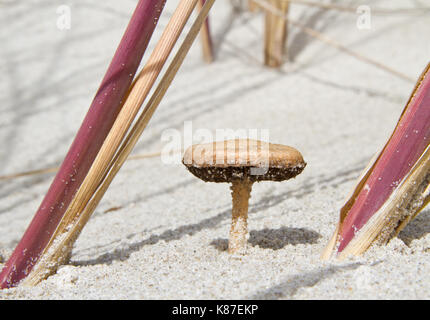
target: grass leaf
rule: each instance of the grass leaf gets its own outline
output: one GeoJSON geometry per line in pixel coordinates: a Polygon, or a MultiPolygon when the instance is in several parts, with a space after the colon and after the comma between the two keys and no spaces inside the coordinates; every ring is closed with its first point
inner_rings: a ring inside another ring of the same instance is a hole
{"type": "Polygon", "coordinates": [[[324,259],[328,257],[333,250],[337,251],[340,258],[352,254],[361,254],[373,243],[385,243],[397,234],[412,219],[421,211],[428,202],[427,192],[430,182],[430,63],[420,78],[391,136],[375,161],[370,164],[368,169],[360,180],[351,196],[341,210],[339,224],[332,239],[323,254],[324,259]]]}

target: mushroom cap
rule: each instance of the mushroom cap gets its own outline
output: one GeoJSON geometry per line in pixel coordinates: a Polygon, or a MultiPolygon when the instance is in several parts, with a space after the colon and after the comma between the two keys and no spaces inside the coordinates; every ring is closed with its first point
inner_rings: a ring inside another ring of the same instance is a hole
{"type": "Polygon", "coordinates": [[[290,179],[301,173],[306,165],[300,152],[294,148],[288,146],[277,144],[273,144],[261,141],[248,139],[235,139],[202,144],[197,144],[190,147],[186,150],[182,161],[189,171],[202,180],[208,182],[230,182],[236,180],[241,180],[247,178],[253,182],[266,180],[281,181],[290,179]]]}

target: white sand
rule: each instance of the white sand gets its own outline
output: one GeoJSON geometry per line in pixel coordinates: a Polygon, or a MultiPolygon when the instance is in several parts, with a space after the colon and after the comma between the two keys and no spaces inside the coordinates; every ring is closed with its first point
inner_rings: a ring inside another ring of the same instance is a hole
{"type": "MultiPolygon", "coordinates": [[[[230,220],[231,198],[227,184],[206,184],[196,179],[181,165],[164,165],[159,158],[129,161],[122,169],[76,243],[70,263],[36,287],[2,290],[0,299],[339,299],[430,299],[430,209],[426,210],[386,247],[373,248],[363,256],[345,261],[321,261],[319,257],[337,223],[339,210],[361,171],[390,134],[412,90],[414,84],[361,61],[291,28],[289,39],[290,62],[277,71],[261,67],[263,17],[245,12],[235,15],[228,0],[219,0],[213,8],[212,22],[217,58],[210,66],[202,62],[200,46],[195,45],[142,138],[135,153],[158,151],[166,144],[159,138],[166,128],[182,130],[184,121],[192,121],[193,129],[249,128],[270,130],[270,141],[294,146],[301,151],[309,166],[293,181],[278,183],[263,182],[255,185],[250,202],[249,227],[249,254],[241,258],[230,257],[225,250],[230,220]]],[[[0,175],[52,166],[61,162],[84,116],[123,32],[136,1],[72,1],[72,30],[59,31],[56,27],[58,1],[0,1],[0,68],[2,76],[0,83],[0,175]]],[[[294,5],[291,11],[292,16],[357,51],[416,79],[427,64],[430,51],[428,32],[430,15],[372,15],[372,30],[357,30],[356,25],[357,14],[321,10],[294,5]]],[[[6,260],[25,231],[53,178],[52,173],[0,182],[0,262],[6,260]]],[[[154,38],[158,37],[177,1],[168,1],[154,38]]],[[[398,7],[412,7],[425,1],[395,1],[398,7]]],[[[373,6],[393,8],[393,1],[372,1],[373,6]]],[[[356,6],[363,1],[341,1],[356,6]]]]}

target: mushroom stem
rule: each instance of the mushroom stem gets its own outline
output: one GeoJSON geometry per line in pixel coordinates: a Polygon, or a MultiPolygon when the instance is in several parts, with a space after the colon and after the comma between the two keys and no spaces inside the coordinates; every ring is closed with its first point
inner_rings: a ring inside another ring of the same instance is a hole
{"type": "Polygon", "coordinates": [[[248,209],[248,205],[253,183],[247,178],[243,180],[234,180],[231,187],[232,193],[232,222],[230,232],[228,250],[229,254],[238,253],[245,253],[247,241],[247,227],[248,209]]]}

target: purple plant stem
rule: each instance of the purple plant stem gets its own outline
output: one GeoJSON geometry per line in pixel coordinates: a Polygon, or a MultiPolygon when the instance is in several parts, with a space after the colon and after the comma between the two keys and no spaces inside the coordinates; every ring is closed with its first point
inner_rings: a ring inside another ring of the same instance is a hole
{"type": "Polygon", "coordinates": [[[430,138],[430,76],[429,67],[427,67],[427,72],[406,109],[371,173],[366,182],[367,187],[361,190],[343,222],[339,233],[340,237],[340,241],[338,252],[341,252],[354,237],[357,231],[361,229],[386,201],[402,180],[411,169],[423,153],[429,144],[430,138]]]}
{"type": "Polygon", "coordinates": [[[80,186],[112,126],[122,106],[122,102],[126,95],[164,7],[165,0],[140,0],[137,5],[132,17],[86,116],[61,166],[41,204],[29,226],[0,274],[0,289],[16,286],[31,271],[51,238],[73,197],[80,186]]]}

